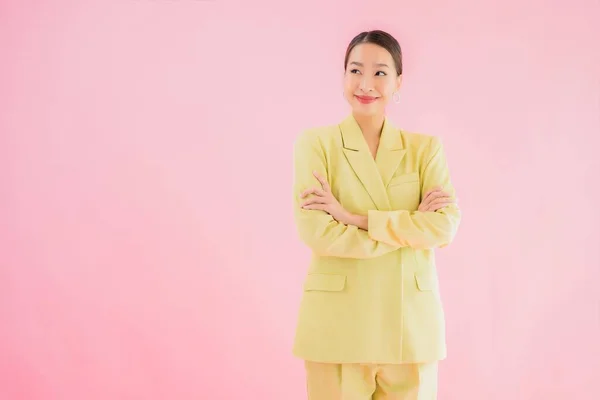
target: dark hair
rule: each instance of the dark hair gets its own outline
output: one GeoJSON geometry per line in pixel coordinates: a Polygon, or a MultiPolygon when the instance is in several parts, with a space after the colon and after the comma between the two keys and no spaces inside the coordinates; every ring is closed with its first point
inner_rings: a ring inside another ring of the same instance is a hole
{"type": "Polygon", "coordinates": [[[395,64],[397,75],[402,75],[402,55],[401,48],[397,40],[390,34],[381,30],[374,30],[372,31],[368,31],[362,32],[353,38],[346,51],[344,65],[344,70],[347,67],[349,55],[353,48],[359,44],[366,43],[372,43],[382,47],[390,53],[395,64]]]}

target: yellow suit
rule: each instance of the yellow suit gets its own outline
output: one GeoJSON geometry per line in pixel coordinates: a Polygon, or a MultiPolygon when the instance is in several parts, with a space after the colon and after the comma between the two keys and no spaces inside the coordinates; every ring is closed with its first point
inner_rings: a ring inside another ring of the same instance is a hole
{"type": "Polygon", "coordinates": [[[453,204],[435,212],[416,212],[424,193],[435,186],[442,186],[445,191],[455,196],[441,142],[436,137],[406,132],[395,128],[389,120],[385,120],[376,159],[372,157],[356,119],[351,115],[337,125],[308,129],[297,138],[294,148],[294,193],[295,219],[301,240],[312,249],[313,255],[304,284],[293,351],[297,357],[315,362],[392,364],[433,362],[446,357],[444,313],[440,298],[434,254],[434,249],[448,245],[454,239],[461,217],[457,205],[453,204]],[[368,231],[339,223],[324,211],[301,209],[300,193],[306,189],[320,186],[312,171],[317,171],[328,180],[334,195],[345,209],[354,214],[368,215],[368,231]]]}

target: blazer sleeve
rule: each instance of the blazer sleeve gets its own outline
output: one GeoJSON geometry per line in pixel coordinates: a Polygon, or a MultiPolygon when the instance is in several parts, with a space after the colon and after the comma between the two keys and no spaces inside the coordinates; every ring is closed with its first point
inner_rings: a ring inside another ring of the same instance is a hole
{"type": "MultiPolygon", "coordinates": [[[[433,212],[427,212],[400,210],[390,211],[368,210],[368,234],[372,239],[386,243],[390,245],[420,249],[440,248],[445,247],[453,241],[461,220],[461,211],[455,203],[433,212]]],[[[427,161],[421,172],[422,179],[421,192],[423,194],[433,187],[440,186],[452,197],[456,198],[455,190],[451,182],[445,154],[441,140],[435,137],[431,137],[427,161]]]]}
{"type": "Polygon", "coordinates": [[[314,170],[328,179],[333,171],[328,171],[325,152],[317,135],[310,131],[305,131],[299,135],[294,145],[294,199],[293,203],[295,221],[300,238],[316,255],[359,259],[374,258],[399,249],[400,245],[396,243],[382,243],[370,237],[368,232],[353,225],[346,225],[337,221],[326,212],[319,210],[306,210],[301,208],[302,200],[299,195],[305,190],[314,187],[322,187],[313,174],[314,170]]]}

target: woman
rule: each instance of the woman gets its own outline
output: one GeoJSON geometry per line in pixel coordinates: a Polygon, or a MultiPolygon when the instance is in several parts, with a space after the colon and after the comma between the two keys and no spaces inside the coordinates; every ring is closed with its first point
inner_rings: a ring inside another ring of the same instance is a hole
{"type": "Polygon", "coordinates": [[[437,362],[446,357],[445,326],[433,249],[446,246],[454,239],[461,217],[455,199],[442,144],[437,137],[407,132],[395,127],[385,115],[385,107],[392,98],[396,103],[402,76],[401,49],[396,39],[380,30],[360,33],[349,44],[345,58],[344,94],[351,107],[351,113],[339,124],[308,129],[299,136],[294,147],[294,178],[295,218],[300,238],[313,250],[313,256],[305,282],[294,346],[294,354],[305,361],[309,400],[364,399],[406,399],[431,400],[437,397],[437,362]]]}

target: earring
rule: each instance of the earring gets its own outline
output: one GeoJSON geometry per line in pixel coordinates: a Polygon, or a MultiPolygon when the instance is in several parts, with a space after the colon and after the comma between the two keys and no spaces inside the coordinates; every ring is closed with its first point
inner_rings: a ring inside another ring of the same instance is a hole
{"type": "Polygon", "coordinates": [[[397,104],[401,101],[400,100],[398,92],[394,92],[393,97],[392,97],[394,102],[397,104]]]}

